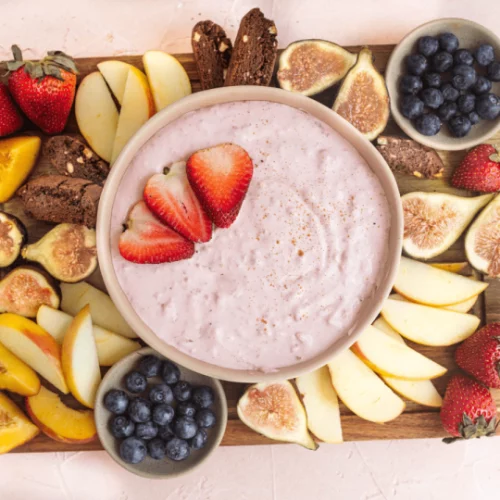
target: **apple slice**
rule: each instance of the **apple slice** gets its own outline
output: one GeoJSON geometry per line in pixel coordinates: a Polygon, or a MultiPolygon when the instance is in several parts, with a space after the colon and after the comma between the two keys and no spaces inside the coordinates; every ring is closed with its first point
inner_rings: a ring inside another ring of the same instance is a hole
{"type": "Polygon", "coordinates": [[[94,412],[90,410],[77,410],[67,407],[61,400],[57,394],[44,387],[43,386],[38,394],[25,399],[26,409],[31,418],[44,434],[57,441],[74,444],[79,443],[87,443],[92,441],[96,438],[97,434],[94,418],[94,412]]]}
{"type": "Polygon", "coordinates": [[[0,388],[26,396],[35,395],[40,389],[40,380],[34,371],[27,365],[3,346],[4,345],[0,344],[0,388]]]}
{"type": "Polygon", "coordinates": [[[338,396],[351,411],[363,419],[377,423],[384,423],[395,419],[405,410],[405,403],[364,363],[349,349],[336,356],[328,365],[333,386],[338,396]]]}
{"type": "Polygon", "coordinates": [[[488,284],[483,282],[474,280],[454,273],[448,272],[420,262],[402,256],[398,273],[394,285],[394,289],[401,295],[414,302],[435,306],[444,306],[459,303],[476,296],[487,288],[488,284]]]}
{"type": "Polygon", "coordinates": [[[151,88],[157,112],[178,100],[192,93],[191,85],[189,77],[181,63],[174,57],[162,51],[147,51],[143,57],[143,63],[151,88]]]}
{"type": "Polygon", "coordinates": [[[40,431],[6,395],[0,392],[0,454],[4,454],[34,438],[40,431]]]}
{"type": "MultiPolygon", "coordinates": [[[[402,336],[391,327],[381,315],[373,324],[374,327],[383,332],[394,340],[398,341],[398,342],[406,345],[404,340],[402,336]]],[[[390,297],[392,298],[392,294],[390,297]]]]}
{"type": "Polygon", "coordinates": [[[327,443],[339,443],[343,441],[339,404],[338,399],[332,384],[330,375],[327,365],[310,373],[298,377],[295,381],[305,407],[307,416],[307,425],[310,431],[319,439],[327,443]]]}
{"type": "Polygon", "coordinates": [[[75,113],[78,126],[80,131],[92,149],[105,161],[110,162],[118,124],[119,114],[110,92],[102,75],[98,72],[92,72],[83,79],[78,88],[75,99],[75,113]]]}
{"type": "Polygon", "coordinates": [[[439,408],[442,404],[442,398],[433,384],[430,380],[421,380],[415,381],[398,379],[390,376],[382,376],[383,381],[396,392],[402,396],[418,404],[430,407],[439,408]]]}
{"type": "Polygon", "coordinates": [[[108,60],[97,64],[98,68],[119,104],[122,105],[129,70],[133,67],[131,64],[116,60],[108,60]]]}
{"type": "Polygon", "coordinates": [[[89,408],[94,408],[95,399],[98,387],[101,381],[101,376],[97,353],[97,349],[92,330],[92,321],[90,311],[90,306],[86,305],[74,318],[64,337],[62,348],[62,364],[64,373],[71,392],[78,401],[89,408]]]}
{"type": "Polygon", "coordinates": [[[67,394],[69,391],[63,373],[61,363],[61,351],[59,346],[52,336],[31,320],[15,314],[9,313],[0,314],[0,341],[8,350],[41,375],[63,393],[67,394]]]}
{"type": "Polygon", "coordinates": [[[468,262],[453,262],[449,263],[430,263],[430,265],[439,269],[450,272],[455,273],[459,273],[465,269],[468,265],[468,262]]]}
{"type": "MultiPolygon", "coordinates": [[[[446,306],[440,306],[439,308],[443,309],[457,312],[466,313],[470,311],[475,304],[479,296],[474,296],[462,302],[446,306]]],[[[390,295],[389,298],[393,300],[397,300],[402,301],[413,302],[400,295],[395,293],[390,295]]],[[[475,279],[474,277],[470,279],[475,279]]]]}

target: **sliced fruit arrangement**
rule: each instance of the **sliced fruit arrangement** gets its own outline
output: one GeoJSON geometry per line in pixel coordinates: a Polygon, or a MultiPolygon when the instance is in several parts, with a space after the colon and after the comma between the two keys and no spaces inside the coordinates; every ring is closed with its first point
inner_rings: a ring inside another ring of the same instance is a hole
{"type": "Polygon", "coordinates": [[[14,263],[21,253],[21,249],[26,242],[27,238],[27,232],[25,226],[17,217],[2,211],[0,211],[0,268],[8,267],[14,263]]]}
{"type": "Polygon", "coordinates": [[[36,395],[40,389],[40,380],[34,371],[26,364],[13,354],[0,343],[0,389],[4,389],[16,393],[26,396],[36,395]]]}

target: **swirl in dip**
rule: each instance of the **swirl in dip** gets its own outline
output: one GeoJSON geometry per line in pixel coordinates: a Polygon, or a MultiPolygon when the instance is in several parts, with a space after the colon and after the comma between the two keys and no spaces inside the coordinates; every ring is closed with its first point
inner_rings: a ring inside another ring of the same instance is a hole
{"type": "Polygon", "coordinates": [[[262,101],[244,101],[211,106],[185,115],[164,127],[149,140],[132,161],[121,182],[113,207],[111,226],[112,258],[117,278],[132,307],[140,317],[163,341],[200,360],[233,369],[270,371],[314,357],[354,328],[364,301],[373,295],[380,283],[388,253],[389,230],[391,219],[388,203],[379,180],[356,150],[336,132],[307,113],[285,105],[262,101]],[[254,161],[254,175],[237,220],[229,229],[216,229],[210,243],[196,245],[196,254],[188,260],[158,265],[140,265],[123,260],[118,251],[118,239],[130,208],[140,198],[147,179],[171,163],[187,159],[194,151],[231,141],[246,149],[254,161]]]}

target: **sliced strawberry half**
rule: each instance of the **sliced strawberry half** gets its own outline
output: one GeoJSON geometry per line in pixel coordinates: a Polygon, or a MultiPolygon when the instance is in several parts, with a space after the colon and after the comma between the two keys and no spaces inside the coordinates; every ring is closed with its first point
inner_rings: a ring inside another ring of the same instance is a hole
{"type": "Polygon", "coordinates": [[[185,162],[178,162],[173,164],[162,174],[156,174],[149,179],[144,190],[144,201],[153,214],[166,224],[186,238],[195,242],[208,242],[212,235],[212,222],[203,209],[188,181],[185,162]]]}
{"type": "Polygon", "coordinates": [[[176,261],[190,258],[194,253],[194,244],[159,221],[150,211],[144,202],[140,201],[133,206],[129,214],[126,224],[126,229],[121,235],[119,241],[119,251],[123,258],[134,263],[145,264],[156,264],[176,261]]]}
{"type": "Polygon", "coordinates": [[[229,227],[237,217],[246,194],[253,174],[253,163],[247,152],[240,146],[230,143],[226,143],[198,151],[189,157],[186,168],[189,181],[203,207],[217,227],[224,228],[229,227]]]}

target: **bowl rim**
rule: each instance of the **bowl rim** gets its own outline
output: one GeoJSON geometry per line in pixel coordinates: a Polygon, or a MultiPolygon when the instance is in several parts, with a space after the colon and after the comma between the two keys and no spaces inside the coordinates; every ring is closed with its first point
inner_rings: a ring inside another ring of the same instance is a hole
{"type": "MultiPolygon", "coordinates": [[[[445,151],[457,151],[469,149],[484,142],[494,135],[500,130],[500,119],[491,122],[492,126],[485,132],[476,138],[456,138],[456,144],[450,144],[434,140],[437,136],[432,136],[428,137],[421,134],[413,127],[407,119],[403,117],[398,107],[398,102],[399,92],[395,82],[397,95],[391,95],[390,86],[387,85],[390,98],[391,115],[402,131],[414,140],[428,147],[445,151]]],[[[462,23],[473,27],[483,32],[496,41],[500,48],[500,37],[490,29],[474,21],[468,19],[456,17],[447,17],[432,20],[418,26],[406,34],[398,43],[391,52],[386,66],[385,75],[387,83],[397,73],[397,79],[399,79],[399,71],[396,60],[400,55],[399,53],[402,49],[402,44],[417,33],[429,27],[446,23],[462,23]]]]}
{"type": "Polygon", "coordinates": [[[253,86],[239,86],[214,89],[191,94],[164,109],[152,117],[128,142],[114,164],[106,182],[100,200],[96,227],[98,257],[102,276],[107,289],[115,305],[134,331],[150,346],[166,357],[192,370],[214,378],[241,383],[267,382],[285,379],[290,379],[324,366],[338,353],[350,347],[379,313],[385,300],[391,291],[399,265],[402,248],[403,216],[399,191],[394,175],[383,158],[373,145],[353,126],[326,106],[308,97],[276,88],[253,86]],[[111,258],[110,226],[113,204],[121,180],[132,159],[144,144],[159,130],[172,121],[191,111],[221,103],[253,100],[281,103],[309,113],[343,136],[366,161],[381,183],[390,207],[391,221],[387,258],[383,276],[377,289],[370,299],[370,306],[365,307],[356,324],[343,336],[318,355],[297,364],[285,366],[270,372],[226,368],[199,360],[165,343],[142,321],[132,308],[118,281],[111,258]]]}

